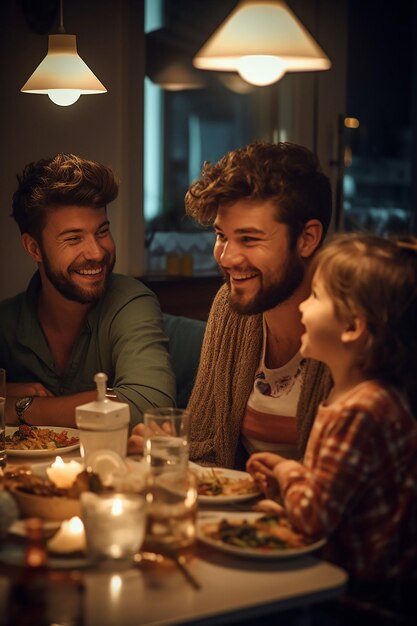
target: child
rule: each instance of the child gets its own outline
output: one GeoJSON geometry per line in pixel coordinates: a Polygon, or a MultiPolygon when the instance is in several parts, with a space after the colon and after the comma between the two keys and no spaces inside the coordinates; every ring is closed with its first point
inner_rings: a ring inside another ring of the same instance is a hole
{"type": "Polygon", "coordinates": [[[331,369],[334,385],[326,402],[320,405],[308,443],[303,464],[269,453],[255,453],[248,461],[247,468],[266,492],[274,484],[278,488],[287,514],[295,529],[313,538],[327,537],[330,558],[344,567],[354,578],[365,581],[378,581],[417,574],[417,424],[408,405],[407,391],[417,385],[417,243],[400,244],[370,235],[341,235],[319,252],[315,261],[311,295],[299,306],[306,332],[302,335],[301,354],[322,361],[331,369]]]}

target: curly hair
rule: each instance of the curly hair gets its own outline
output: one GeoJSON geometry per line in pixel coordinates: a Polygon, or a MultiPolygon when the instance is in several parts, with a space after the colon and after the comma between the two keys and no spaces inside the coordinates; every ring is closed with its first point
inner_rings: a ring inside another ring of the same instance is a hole
{"type": "Polygon", "coordinates": [[[39,241],[44,227],[47,213],[57,207],[74,205],[100,208],[105,207],[118,196],[118,182],[110,168],[94,161],[87,160],[75,155],[60,153],[51,158],[44,159],[28,164],[20,175],[17,175],[18,187],[13,196],[12,205],[13,209],[12,214],[18,225],[21,233],[28,233],[39,241]]]}
{"type": "Polygon", "coordinates": [[[340,319],[345,319],[355,313],[362,315],[366,322],[369,336],[359,364],[365,374],[410,389],[414,388],[417,372],[417,241],[405,243],[400,240],[388,240],[374,235],[353,233],[334,236],[314,258],[311,269],[317,271],[327,292],[333,300],[336,313],[340,319]]]}
{"type": "Polygon", "coordinates": [[[289,227],[291,245],[301,233],[306,222],[312,219],[318,219],[323,225],[322,241],[330,223],[332,208],[331,190],[329,179],[321,170],[318,158],[307,148],[291,143],[280,143],[256,142],[230,152],[213,165],[209,162],[204,163],[200,178],[192,183],[185,197],[186,213],[202,225],[210,225],[214,223],[219,205],[227,204],[243,199],[266,201],[273,201],[277,209],[276,219],[289,227]]]}

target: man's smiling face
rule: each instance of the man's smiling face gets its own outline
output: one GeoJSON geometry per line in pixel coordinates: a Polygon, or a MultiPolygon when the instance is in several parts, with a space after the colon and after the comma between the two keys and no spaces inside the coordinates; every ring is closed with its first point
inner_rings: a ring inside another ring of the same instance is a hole
{"type": "Polygon", "coordinates": [[[230,301],[235,310],[244,314],[255,314],[271,309],[288,299],[301,283],[304,276],[304,264],[297,252],[296,248],[290,250],[288,226],[276,220],[277,209],[271,201],[244,200],[220,206],[215,221],[216,240],[214,248],[214,256],[222,271],[230,287],[230,301]]]}
{"type": "Polygon", "coordinates": [[[83,303],[94,303],[103,296],[107,288],[109,277],[115,264],[115,246],[110,232],[108,219],[105,208],[100,208],[73,206],[63,206],[50,211],[43,229],[39,246],[42,259],[40,265],[41,273],[43,268],[45,276],[57,291],[67,299],[83,303]]]}

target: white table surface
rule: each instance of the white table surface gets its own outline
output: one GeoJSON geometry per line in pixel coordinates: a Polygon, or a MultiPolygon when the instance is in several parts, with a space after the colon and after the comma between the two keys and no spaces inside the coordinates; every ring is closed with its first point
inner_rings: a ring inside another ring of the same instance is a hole
{"type": "MultiPolygon", "coordinates": [[[[115,564],[83,570],[85,587],[84,608],[84,626],[165,626],[179,624],[226,624],[238,619],[256,618],[273,611],[283,611],[329,599],[342,593],[347,581],[347,575],[344,570],[312,555],[276,560],[245,559],[198,544],[195,555],[189,564],[189,568],[202,585],[200,590],[193,589],[174,565],[148,565],[131,568],[115,564]]],[[[4,590],[0,596],[0,605],[7,581],[0,578],[0,586],[4,590]]],[[[53,462],[54,456],[49,459],[39,459],[39,462],[53,462]]],[[[75,453],[65,456],[65,460],[75,457],[75,453]]],[[[23,461],[14,457],[13,464],[23,461]]],[[[0,606],[0,614],[5,608],[0,606]]]]}
{"type": "Polygon", "coordinates": [[[138,569],[110,573],[94,571],[85,572],[85,626],[110,626],[116,624],[120,626],[149,625],[156,626],[206,622],[214,624],[228,623],[234,617],[255,619],[269,612],[301,607],[336,596],[342,592],[347,579],[344,571],[328,563],[312,557],[306,557],[277,562],[253,561],[200,549],[189,565],[190,570],[201,583],[203,589],[195,590],[187,583],[180,572],[171,568],[165,571],[159,566],[145,571],[138,569]]]}

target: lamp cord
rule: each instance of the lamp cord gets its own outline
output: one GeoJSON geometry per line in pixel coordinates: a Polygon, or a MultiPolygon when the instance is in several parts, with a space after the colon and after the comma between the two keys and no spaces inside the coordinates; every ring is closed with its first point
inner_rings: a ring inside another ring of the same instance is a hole
{"type": "Polygon", "coordinates": [[[58,33],[63,34],[61,33],[65,33],[65,30],[63,22],[63,0],[60,0],[60,24],[58,29],[58,33]]]}

